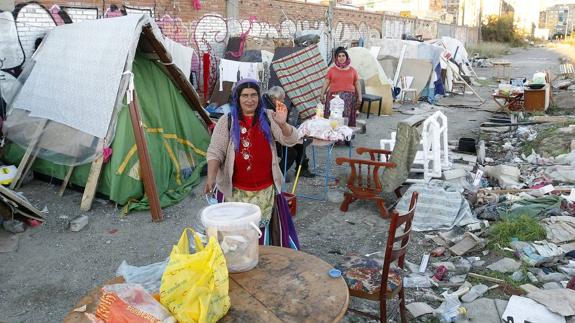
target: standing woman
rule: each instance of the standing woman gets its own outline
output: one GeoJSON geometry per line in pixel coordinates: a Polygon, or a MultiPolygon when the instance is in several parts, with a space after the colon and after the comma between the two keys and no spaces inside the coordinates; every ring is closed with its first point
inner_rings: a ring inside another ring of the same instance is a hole
{"type": "Polygon", "coordinates": [[[334,65],[329,68],[320,96],[320,101],[325,104],[324,116],[327,118],[330,114],[330,101],[337,93],[344,102],[345,106],[343,116],[348,118],[348,126],[352,127],[356,127],[356,113],[362,101],[362,97],[360,81],[357,71],[350,65],[350,59],[348,54],[343,47],[339,47],[335,50],[334,59],[334,65]]]}
{"type": "Polygon", "coordinates": [[[219,201],[251,203],[260,206],[262,217],[259,224],[262,234],[259,244],[281,246],[299,249],[299,244],[286,199],[281,195],[282,175],[276,150],[275,140],[285,146],[294,146],[298,140],[296,129],[286,123],[288,112],[285,106],[279,107],[274,111],[265,108],[257,81],[252,79],[241,79],[233,89],[230,115],[221,117],[215,126],[207,152],[208,172],[204,193],[209,194],[217,188],[219,201]]]}

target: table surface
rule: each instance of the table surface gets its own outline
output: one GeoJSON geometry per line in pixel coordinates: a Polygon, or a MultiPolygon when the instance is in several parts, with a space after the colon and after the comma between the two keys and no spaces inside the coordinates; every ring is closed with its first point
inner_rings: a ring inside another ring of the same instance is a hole
{"type": "MultiPolygon", "coordinates": [[[[347,286],[343,278],[331,278],[327,272],[333,267],[319,258],[303,252],[285,248],[266,246],[260,246],[259,264],[253,269],[244,273],[230,274],[229,287],[229,293],[232,305],[228,313],[220,322],[332,322],[342,320],[348,307],[349,299],[349,294],[347,286]]],[[[75,309],[86,305],[86,312],[91,313],[95,312],[100,294],[100,286],[91,291],[76,304],[75,309]]],[[[83,313],[72,310],[67,315],[63,322],[89,322],[83,313]]],[[[112,284],[123,282],[123,278],[117,277],[105,283],[112,284]]]]}

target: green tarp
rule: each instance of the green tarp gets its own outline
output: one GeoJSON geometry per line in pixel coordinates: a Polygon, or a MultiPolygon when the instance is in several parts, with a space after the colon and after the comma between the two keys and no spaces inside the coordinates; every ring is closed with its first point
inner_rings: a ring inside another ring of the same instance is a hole
{"type": "MultiPolygon", "coordinates": [[[[157,63],[142,56],[137,55],[133,63],[134,82],[138,97],[142,121],[145,127],[145,132],[157,189],[162,207],[166,207],[177,203],[187,196],[193,186],[199,183],[200,173],[206,162],[205,155],[210,139],[208,132],[173,82],[157,63]]],[[[112,154],[109,162],[104,165],[97,190],[113,201],[125,206],[125,211],[149,209],[139,172],[139,161],[128,107],[124,106],[118,114],[115,137],[111,146],[112,154]]],[[[34,171],[60,179],[65,177],[68,167],[55,164],[45,160],[37,159],[33,166],[34,171]]],[[[15,144],[9,144],[5,149],[4,159],[9,163],[17,166],[25,151],[15,144]]],[[[87,180],[91,164],[75,167],[70,182],[83,188],[87,180]]]]}

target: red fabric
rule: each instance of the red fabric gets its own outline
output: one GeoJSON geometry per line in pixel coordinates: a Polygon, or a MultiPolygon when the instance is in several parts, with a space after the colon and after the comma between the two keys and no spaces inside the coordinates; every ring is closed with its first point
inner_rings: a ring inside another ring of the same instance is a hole
{"type": "Polygon", "coordinates": [[[236,153],[234,165],[234,171],[232,179],[233,186],[240,189],[248,191],[258,191],[266,188],[273,184],[272,161],[272,154],[270,144],[258,124],[252,127],[253,117],[248,117],[244,116],[244,120],[240,120],[240,125],[248,129],[247,134],[240,134],[240,146],[245,137],[252,144],[248,149],[250,156],[249,160],[244,159],[241,148],[236,153]],[[249,171],[247,168],[251,166],[249,171]]]}
{"type": "Polygon", "coordinates": [[[204,53],[203,56],[203,87],[204,99],[207,100],[208,98],[209,79],[210,77],[210,57],[209,53],[204,53]]]}
{"type": "Polygon", "coordinates": [[[355,92],[355,85],[359,77],[357,71],[351,67],[349,69],[345,70],[338,69],[337,67],[331,67],[328,71],[326,76],[330,81],[329,92],[355,92]]]}

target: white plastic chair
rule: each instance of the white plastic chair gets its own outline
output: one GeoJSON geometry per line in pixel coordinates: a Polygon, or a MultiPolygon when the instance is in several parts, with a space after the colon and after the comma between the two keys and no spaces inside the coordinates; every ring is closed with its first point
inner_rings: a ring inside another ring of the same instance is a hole
{"type": "Polygon", "coordinates": [[[404,76],[400,78],[400,85],[401,89],[400,98],[401,96],[400,101],[403,102],[410,101],[408,102],[416,103],[418,100],[418,94],[416,89],[412,88],[411,89],[412,82],[413,84],[414,77],[410,76],[404,76]]]}
{"type": "MultiPolygon", "coordinates": [[[[421,140],[421,149],[416,154],[413,165],[422,167],[412,167],[411,172],[416,173],[423,173],[423,179],[413,178],[407,178],[406,183],[427,183],[433,178],[438,178],[442,177],[442,170],[450,167],[448,151],[448,126],[446,117],[442,112],[437,111],[423,122],[421,140]]],[[[396,132],[391,132],[391,139],[380,139],[380,145],[381,149],[385,149],[393,151],[396,139],[396,132]]],[[[382,155],[382,161],[386,162],[385,155],[382,155]]]]}

